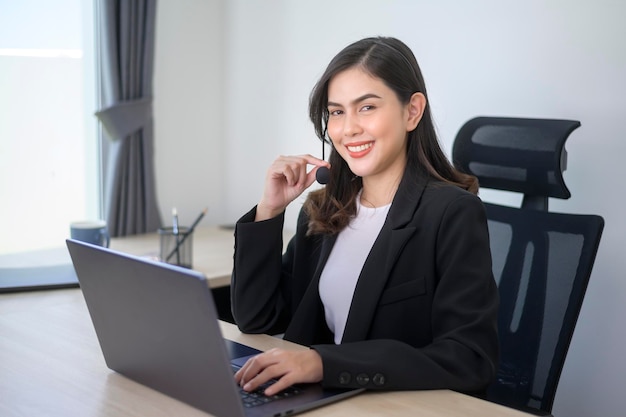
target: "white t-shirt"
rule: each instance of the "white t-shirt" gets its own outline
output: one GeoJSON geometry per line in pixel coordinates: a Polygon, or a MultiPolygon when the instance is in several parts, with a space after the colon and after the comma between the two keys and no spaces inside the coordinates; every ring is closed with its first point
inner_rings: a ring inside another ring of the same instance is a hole
{"type": "Polygon", "coordinates": [[[357,199],[357,213],[346,228],[340,232],[326,264],[320,278],[319,287],[320,296],[324,306],[327,325],[334,334],[334,340],[336,344],[340,344],[342,339],[352,299],[360,273],[370,251],[383,226],[391,204],[376,208],[371,208],[360,205],[360,195],[357,199]]]}

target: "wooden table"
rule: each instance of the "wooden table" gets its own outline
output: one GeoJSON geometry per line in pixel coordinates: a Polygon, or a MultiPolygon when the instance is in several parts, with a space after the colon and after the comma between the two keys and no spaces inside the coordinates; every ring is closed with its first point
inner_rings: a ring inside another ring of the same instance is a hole
{"type": "MultiPolygon", "coordinates": [[[[46,288],[64,286],[77,286],[77,282],[71,263],[71,259],[64,243],[58,247],[20,254],[0,255],[0,290],[4,287],[11,289],[46,288]]],[[[234,244],[234,229],[216,226],[198,226],[192,236],[192,267],[205,274],[212,289],[226,289],[230,284],[230,278],[233,266],[234,244]]],[[[111,239],[111,248],[120,251],[143,257],[158,258],[160,241],[158,233],[149,233],[115,238],[111,239]]],[[[284,243],[287,244],[292,235],[288,230],[284,234],[284,243]]]]}
{"type": "MultiPolygon", "coordinates": [[[[194,230],[192,237],[192,268],[203,273],[208,277],[210,288],[217,288],[229,286],[233,266],[234,244],[234,229],[216,226],[200,226],[194,230]]],[[[111,239],[110,248],[135,255],[157,258],[159,253],[159,236],[157,232],[147,234],[135,235],[111,239]]],[[[285,230],[284,235],[284,245],[286,246],[293,233],[285,230]]]]}
{"type": "MultiPolygon", "coordinates": [[[[197,227],[191,236],[192,242],[192,267],[206,275],[212,288],[229,286],[233,264],[234,244],[234,230],[213,226],[197,227]]],[[[110,248],[135,255],[156,258],[159,254],[159,233],[147,233],[149,234],[134,235],[111,239],[110,248]]]]}
{"type": "MultiPolygon", "coordinates": [[[[103,417],[135,416],[140,417],[207,417],[208,414],[130,380],[110,370],[106,367],[80,288],[5,294],[0,294],[0,415],[4,417],[58,416],[103,417]]],[[[472,417],[523,417],[527,414],[451,391],[420,391],[367,393],[303,414],[307,417],[369,416],[472,417]]],[[[305,348],[267,335],[244,335],[229,323],[221,323],[224,337],[264,350],[276,346],[295,349],[305,348]]]]}

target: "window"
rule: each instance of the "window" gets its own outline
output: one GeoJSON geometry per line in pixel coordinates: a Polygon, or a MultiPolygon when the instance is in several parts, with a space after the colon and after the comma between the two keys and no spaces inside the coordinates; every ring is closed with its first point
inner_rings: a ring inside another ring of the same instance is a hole
{"type": "Polygon", "coordinates": [[[0,256],[64,246],[64,241],[69,235],[69,222],[76,220],[93,219],[102,217],[99,139],[94,114],[96,104],[93,8],[92,2],[81,0],[28,0],[12,1],[0,0],[2,4],[0,18],[0,140],[0,256]]]}

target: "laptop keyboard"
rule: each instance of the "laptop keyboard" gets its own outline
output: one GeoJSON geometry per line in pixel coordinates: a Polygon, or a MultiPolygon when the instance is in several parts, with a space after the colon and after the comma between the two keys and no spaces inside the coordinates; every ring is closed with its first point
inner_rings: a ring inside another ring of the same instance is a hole
{"type": "Polygon", "coordinates": [[[273,396],[267,396],[263,393],[265,389],[271,385],[271,382],[258,387],[255,391],[246,391],[240,388],[240,395],[241,395],[244,407],[249,408],[265,404],[277,400],[291,397],[300,393],[301,391],[295,386],[290,387],[273,396]]]}

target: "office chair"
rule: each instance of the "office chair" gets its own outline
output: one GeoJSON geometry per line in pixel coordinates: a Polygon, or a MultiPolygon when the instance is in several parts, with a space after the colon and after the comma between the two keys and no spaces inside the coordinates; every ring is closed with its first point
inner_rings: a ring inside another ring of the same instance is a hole
{"type": "Polygon", "coordinates": [[[592,269],[604,224],[601,216],[556,213],[548,211],[548,197],[567,199],[571,195],[563,180],[562,172],[566,166],[565,140],[581,124],[577,121],[537,119],[479,117],[470,120],[458,131],[453,148],[453,162],[458,169],[478,177],[481,189],[488,188],[523,193],[521,208],[485,203],[493,262],[493,272],[499,288],[500,302],[498,325],[501,348],[501,358],[496,380],[488,389],[487,400],[538,415],[550,415],[559,380],[592,269]]]}

